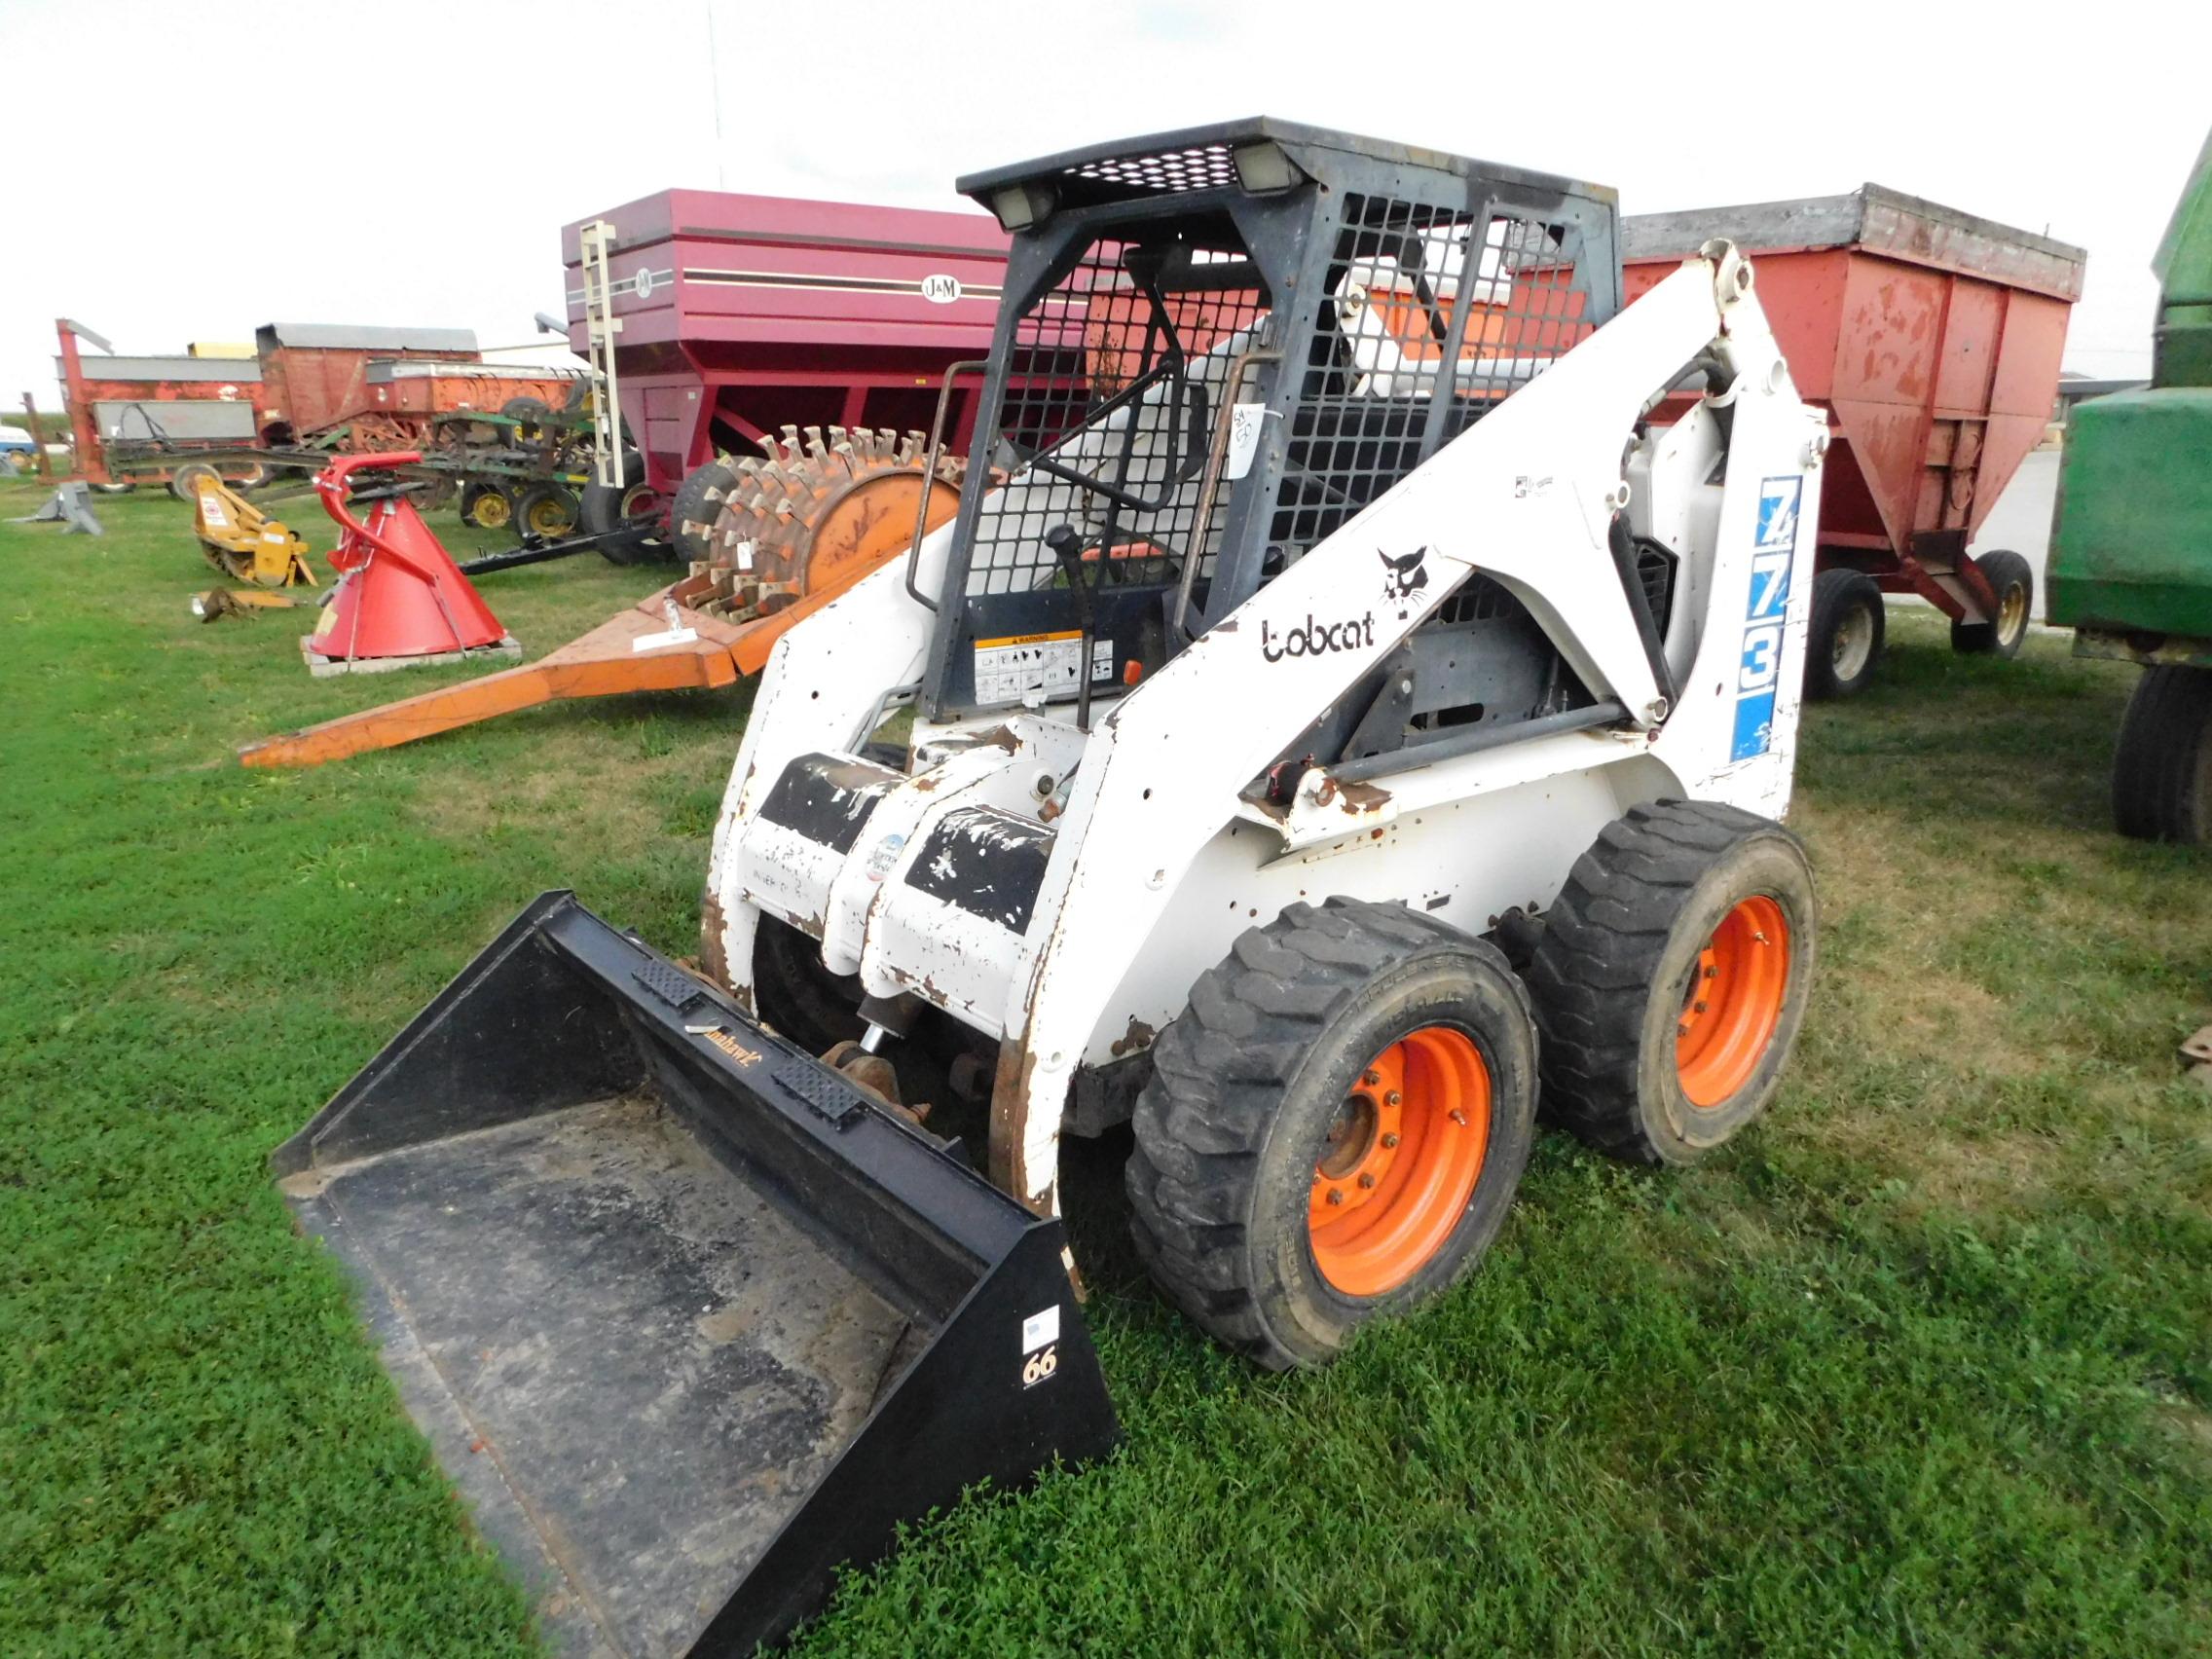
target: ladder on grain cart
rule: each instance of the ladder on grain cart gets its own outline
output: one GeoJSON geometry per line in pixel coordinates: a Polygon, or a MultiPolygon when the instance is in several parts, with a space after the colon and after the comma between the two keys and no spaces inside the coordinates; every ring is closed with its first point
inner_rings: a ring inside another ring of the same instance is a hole
{"type": "Polygon", "coordinates": [[[612,292],[607,258],[617,232],[608,220],[595,220],[583,226],[579,234],[583,295],[594,423],[593,449],[596,480],[603,486],[619,490],[625,482],[622,463],[614,340],[622,322],[612,314],[612,292]]]}

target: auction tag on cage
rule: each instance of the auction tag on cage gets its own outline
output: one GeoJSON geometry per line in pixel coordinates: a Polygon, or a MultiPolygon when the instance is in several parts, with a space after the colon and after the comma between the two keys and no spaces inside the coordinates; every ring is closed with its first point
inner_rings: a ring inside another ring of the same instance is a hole
{"type": "Polygon", "coordinates": [[[1240,402],[1234,407],[1224,472],[1225,479],[1234,481],[1245,478],[1255,456],[1267,413],[1266,404],[1259,402],[1240,402]]]}
{"type": "MultiPolygon", "coordinates": [[[[1079,688],[1082,651],[1081,631],[1068,631],[979,640],[974,645],[975,701],[979,705],[1018,702],[1033,691],[1049,697],[1056,693],[1072,694],[1079,688]]],[[[1093,681],[1112,678],[1113,642],[1102,638],[1093,642],[1091,670],[1093,681]]]]}

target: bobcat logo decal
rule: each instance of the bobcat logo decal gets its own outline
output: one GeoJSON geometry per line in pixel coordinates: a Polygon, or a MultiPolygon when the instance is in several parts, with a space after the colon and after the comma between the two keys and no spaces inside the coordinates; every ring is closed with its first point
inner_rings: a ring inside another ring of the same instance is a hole
{"type": "Polygon", "coordinates": [[[1425,565],[1426,546],[1421,546],[1409,555],[1394,558],[1378,550],[1378,556],[1385,570],[1383,599],[1389,603],[1403,603],[1429,586],[1429,577],[1425,565]]]}

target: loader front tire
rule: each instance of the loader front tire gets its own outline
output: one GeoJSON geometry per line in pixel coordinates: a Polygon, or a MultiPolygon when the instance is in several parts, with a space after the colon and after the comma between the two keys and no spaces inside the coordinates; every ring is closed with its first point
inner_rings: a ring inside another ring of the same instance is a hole
{"type": "Polygon", "coordinates": [[[1797,839],[1773,821],[1716,802],[1667,800],[1638,806],[1607,827],[1574,865],[1547,921],[1528,976],[1543,1046],[1543,1100],[1547,1112],[1594,1147],[1630,1162],[1690,1163],[1722,1144],[1769,1105],[1777,1091],[1809,999],[1818,909],[1809,863],[1797,839]]]}
{"type": "Polygon", "coordinates": [[[1499,1231],[1526,1164],[1533,1132],[1537,1044],[1528,995],[1494,947],[1403,905],[1334,899],[1319,908],[1301,903],[1240,937],[1229,955],[1195,983],[1188,1007],[1152,1048],[1153,1072],[1134,1112],[1135,1148],[1125,1171],[1137,1249],[1157,1281],[1192,1318],[1227,1346],[1274,1370],[1327,1361],[1365,1321],[1410,1309],[1468,1272],[1499,1231]]]}
{"type": "Polygon", "coordinates": [[[866,1024],[858,1012],[863,993],[857,976],[835,976],[823,961],[818,943],[795,927],[763,913],[756,921],[754,986],[760,1015],[770,1026],[818,1055],[840,1044],[859,1040],[866,1024]]]}

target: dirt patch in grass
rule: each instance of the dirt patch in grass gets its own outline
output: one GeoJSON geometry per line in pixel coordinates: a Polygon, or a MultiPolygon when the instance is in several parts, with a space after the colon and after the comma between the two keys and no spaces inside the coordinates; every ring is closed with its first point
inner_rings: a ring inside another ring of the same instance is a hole
{"type": "Polygon", "coordinates": [[[411,805],[411,814],[424,830],[443,839],[464,842],[517,827],[556,827],[603,841],[660,834],[658,816],[652,808],[650,783],[681,768],[684,757],[623,753],[600,730],[579,730],[572,721],[553,719],[505,734],[525,749],[527,765],[502,764],[482,784],[466,787],[444,786],[423,793],[411,805]]]}

